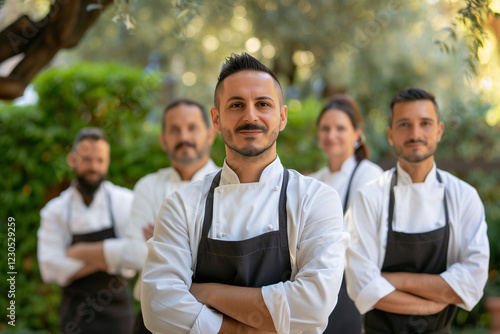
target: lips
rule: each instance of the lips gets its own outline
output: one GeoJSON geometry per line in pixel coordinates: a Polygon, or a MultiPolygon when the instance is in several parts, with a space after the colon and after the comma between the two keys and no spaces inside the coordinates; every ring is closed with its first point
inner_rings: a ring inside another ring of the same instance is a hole
{"type": "Polygon", "coordinates": [[[422,140],[418,140],[414,141],[413,140],[411,141],[407,141],[405,144],[405,146],[411,148],[415,148],[428,145],[426,144],[428,143],[422,140]]]}

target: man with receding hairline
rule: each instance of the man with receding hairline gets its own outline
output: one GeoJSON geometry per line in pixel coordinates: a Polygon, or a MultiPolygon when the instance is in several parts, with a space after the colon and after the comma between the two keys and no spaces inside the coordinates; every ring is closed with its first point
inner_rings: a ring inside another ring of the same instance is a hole
{"type": "Polygon", "coordinates": [[[397,166],[362,188],[355,195],[345,218],[352,240],[347,252],[346,275],[347,290],[363,317],[364,332],[368,334],[389,333],[450,333],[451,325],[457,306],[469,311],[477,304],[481,297],[488,273],[489,249],[483,205],[475,189],[452,175],[436,167],[434,155],[445,127],[439,119],[439,110],[433,94],[421,89],[411,88],[397,93],[391,102],[390,125],[387,131],[388,139],[398,157],[397,166]]]}
{"type": "Polygon", "coordinates": [[[200,182],[196,182],[175,192],[164,201],[156,223],[153,238],[148,241],[148,254],[143,272],[141,299],[146,327],[155,333],[299,333],[321,333],[326,327],[329,315],[335,305],[342,278],[344,255],[349,236],[343,229],[342,210],[338,194],[331,188],[320,182],[285,168],[276,153],[276,139],[287,123],[287,107],[283,103],[281,86],[273,73],[255,58],[244,53],[227,59],[220,72],[211,113],[213,126],[221,134],[226,146],[226,157],[222,171],[208,175],[200,182]]]}

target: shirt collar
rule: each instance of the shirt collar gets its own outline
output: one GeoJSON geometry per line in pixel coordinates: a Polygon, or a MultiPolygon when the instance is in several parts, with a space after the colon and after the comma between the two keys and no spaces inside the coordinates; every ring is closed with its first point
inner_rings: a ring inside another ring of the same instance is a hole
{"type": "MultiPolygon", "coordinates": [[[[265,168],[261,174],[260,178],[258,183],[264,183],[274,179],[282,174],[283,167],[278,156],[276,154],[276,159],[271,163],[267,166],[265,168]]],[[[221,180],[221,184],[238,184],[240,183],[239,179],[237,175],[228,165],[225,158],[222,170],[221,180]]]]}
{"type": "Polygon", "coordinates": [[[176,183],[180,183],[185,182],[189,183],[193,181],[197,181],[203,179],[205,175],[213,171],[217,167],[214,162],[210,159],[208,159],[207,163],[196,172],[195,173],[191,179],[192,180],[183,180],[178,172],[175,167],[171,166],[172,172],[172,180],[176,183]]]}
{"type": "Polygon", "coordinates": [[[216,169],[218,168],[212,160],[213,159],[208,159],[207,163],[194,174],[191,180],[192,181],[194,181],[203,180],[204,176],[212,172],[216,169]]]}
{"type": "MultiPolygon", "coordinates": [[[[413,184],[411,177],[411,175],[404,170],[400,165],[399,161],[397,162],[398,184],[401,185],[409,185],[413,184]]],[[[429,173],[427,175],[423,183],[427,185],[434,183],[436,179],[436,167],[437,169],[435,162],[433,162],[433,166],[429,173]]]]}

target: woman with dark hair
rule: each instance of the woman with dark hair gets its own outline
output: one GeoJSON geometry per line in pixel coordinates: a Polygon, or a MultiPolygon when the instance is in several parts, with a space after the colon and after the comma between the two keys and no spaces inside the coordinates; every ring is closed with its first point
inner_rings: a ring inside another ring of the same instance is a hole
{"type": "MultiPolygon", "coordinates": [[[[335,95],[324,107],[319,114],[317,122],[319,146],[328,158],[328,165],[310,176],[332,186],[338,193],[343,203],[344,213],[348,207],[353,194],[362,186],[382,174],[383,170],[377,165],[367,160],[369,156],[369,151],[361,130],[362,116],[357,105],[353,99],[346,95],[335,95]]],[[[328,326],[324,333],[347,333],[352,334],[361,333],[361,317],[354,304],[348,297],[344,278],[339,294],[338,303],[329,318],[328,326]]]]}

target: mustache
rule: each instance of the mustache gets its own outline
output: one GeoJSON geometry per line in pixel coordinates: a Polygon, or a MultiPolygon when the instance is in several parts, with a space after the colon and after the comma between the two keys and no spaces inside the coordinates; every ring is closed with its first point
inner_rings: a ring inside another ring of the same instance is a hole
{"type": "Polygon", "coordinates": [[[174,148],[175,152],[176,151],[184,146],[184,145],[189,147],[196,148],[196,145],[194,143],[187,141],[183,141],[185,142],[181,142],[177,144],[174,148]]]}
{"type": "Polygon", "coordinates": [[[261,125],[253,124],[246,124],[240,126],[235,129],[235,132],[238,132],[248,130],[259,130],[265,133],[269,132],[267,131],[269,130],[265,127],[261,125]]]}
{"type": "Polygon", "coordinates": [[[409,140],[404,143],[405,145],[410,144],[417,143],[421,143],[425,145],[427,145],[427,141],[423,140],[417,140],[411,139],[409,140]]]}

